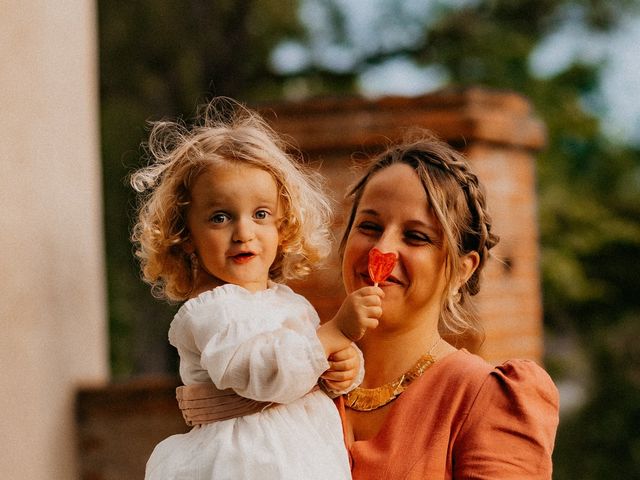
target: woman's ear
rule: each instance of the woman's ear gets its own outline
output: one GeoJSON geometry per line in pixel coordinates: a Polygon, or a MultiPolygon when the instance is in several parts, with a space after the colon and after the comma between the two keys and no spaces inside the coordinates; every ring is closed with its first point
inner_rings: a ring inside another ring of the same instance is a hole
{"type": "Polygon", "coordinates": [[[480,258],[478,253],[475,250],[464,255],[461,259],[460,265],[460,269],[458,273],[458,288],[461,288],[469,279],[473,274],[477,268],[480,262],[480,258]]]}

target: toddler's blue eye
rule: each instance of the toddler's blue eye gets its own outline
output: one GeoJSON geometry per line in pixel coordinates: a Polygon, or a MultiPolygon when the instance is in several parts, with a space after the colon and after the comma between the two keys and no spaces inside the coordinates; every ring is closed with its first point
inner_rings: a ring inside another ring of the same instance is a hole
{"type": "Polygon", "coordinates": [[[217,213],[219,214],[215,214],[211,217],[211,221],[214,223],[224,223],[226,219],[227,221],[228,216],[227,215],[222,213],[217,213]]]}

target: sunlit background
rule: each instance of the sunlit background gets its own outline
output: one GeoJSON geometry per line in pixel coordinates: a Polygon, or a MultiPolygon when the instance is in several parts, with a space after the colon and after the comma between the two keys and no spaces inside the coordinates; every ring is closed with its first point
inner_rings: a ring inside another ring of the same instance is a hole
{"type": "MultiPolygon", "coordinates": [[[[545,336],[545,366],[561,391],[561,420],[554,457],[555,480],[640,479],[640,1],[631,0],[97,0],[96,8],[101,156],[111,375],[114,383],[148,375],[176,373],[177,357],[167,341],[167,328],[176,308],[153,299],[147,286],[141,282],[129,239],[134,201],[126,176],[143,164],[141,144],[147,135],[147,122],[165,117],[192,117],[197,105],[216,95],[227,95],[253,106],[325,96],[361,95],[372,98],[388,95],[416,96],[446,88],[472,86],[519,92],[529,100],[547,129],[547,145],[537,158],[539,224],[545,336]]],[[[9,42],[25,38],[18,29],[0,33],[0,51],[16,50],[9,42]]],[[[62,1],[54,14],[60,18],[67,3],[62,1]]],[[[52,97],[61,85],[49,85],[52,97]]],[[[43,8],[54,8],[54,3],[41,2],[43,8]]]]}
{"type": "Polygon", "coordinates": [[[555,479],[640,478],[640,245],[640,5],[632,0],[338,0],[185,2],[158,0],[143,2],[100,2],[101,79],[102,123],[109,264],[110,317],[113,371],[115,378],[175,368],[175,359],[165,340],[171,310],[149,300],[148,290],[137,279],[130,246],[124,241],[131,198],[122,178],[139,162],[139,142],[144,139],[143,121],[167,115],[190,115],[196,103],[212,95],[229,95],[254,104],[266,101],[354,93],[375,97],[389,94],[418,95],[451,86],[474,85],[518,91],[528,97],[548,128],[548,145],[538,159],[539,218],[542,249],[546,366],[562,391],[562,418],[555,455],[555,479]]]}

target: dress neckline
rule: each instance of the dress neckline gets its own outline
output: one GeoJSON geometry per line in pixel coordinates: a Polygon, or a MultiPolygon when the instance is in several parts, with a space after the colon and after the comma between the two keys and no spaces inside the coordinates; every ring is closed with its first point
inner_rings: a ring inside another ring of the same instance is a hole
{"type": "Polygon", "coordinates": [[[357,445],[361,445],[377,443],[389,427],[391,418],[395,416],[395,412],[399,409],[398,405],[402,405],[404,400],[410,392],[417,390],[417,385],[428,380],[432,376],[434,371],[441,369],[455,358],[457,358],[462,354],[470,354],[467,349],[461,348],[446,355],[438,360],[421,376],[399,397],[393,403],[389,409],[379,430],[370,439],[356,440],[354,439],[349,446],[350,451],[357,445]]]}
{"type": "Polygon", "coordinates": [[[195,296],[186,300],[183,305],[210,297],[215,297],[221,295],[225,295],[236,292],[242,295],[259,297],[265,295],[275,292],[286,286],[269,280],[266,288],[262,290],[254,291],[249,290],[239,285],[228,283],[223,284],[202,292],[195,296]]]}

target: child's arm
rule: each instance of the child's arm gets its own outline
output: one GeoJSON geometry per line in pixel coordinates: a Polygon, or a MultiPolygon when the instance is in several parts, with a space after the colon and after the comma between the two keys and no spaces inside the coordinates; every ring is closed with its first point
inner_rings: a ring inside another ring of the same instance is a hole
{"type": "MultiPolygon", "coordinates": [[[[261,401],[288,403],[305,394],[317,383],[318,379],[330,366],[327,360],[330,355],[351,345],[351,340],[342,333],[338,325],[353,323],[367,325],[373,320],[377,324],[375,307],[367,306],[373,302],[364,291],[375,287],[366,287],[348,296],[335,318],[316,329],[319,319],[313,307],[299,296],[293,297],[287,313],[291,320],[285,320],[280,328],[273,330],[263,328],[261,323],[252,319],[240,320],[236,317],[237,300],[233,297],[220,299],[214,308],[207,302],[193,303],[181,313],[174,329],[174,345],[179,346],[193,358],[193,363],[204,369],[213,383],[220,389],[230,388],[243,397],[261,401]],[[181,339],[177,339],[177,330],[182,330],[181,339]]],[[[246,314],[260,316],[260,309],[246,314]]]]}
{"type": "Polygon", "coordinates": [[[364,374],[364,363],[361,352],[352,342],[361,339],[367,328],[377,328],[378,320],[382,313],[382,299],[384,292],[378,287],[365,287],[349,294],[334,318],[320,326],[317,332],[318,337],[326,352],[331,367],[321,375],[321,384],[328,393],[339,395],[350,390],[362,381],[364,374]]]}
{"type": "Polygon", "coordinates": [[[192,302],[179,312],[172,325],[171,342],[181,353],[181,374],[186,383],[194,383],[212,381],[219,390],[232,389],[241,396],[254,400],[281,403],[290,403],[310,391],[317,383],[319,376],[330,367],[323,345],[319,342],[316,331],[319,321],[317,314],[309,302],[292,293],[281,299],[282,306],[275,312],[265,311],[262,303],[255,302],[241,308],[236,296],[220,296],[213,301],[192,302]],[[260,321],[263,314],[266,321],[260,321]]]}
{"type": "Polygon", "coordinates": [[[382,300],[384,293],[380,287],[368,286],[355,291],[347,296],[336,315],[318,328],[317,333],[328,357],[332,354],[349,346],[351,342],[359,340],[364,334],[367,328],[377,328],[378,320],[382,314],[382,300]]]}

